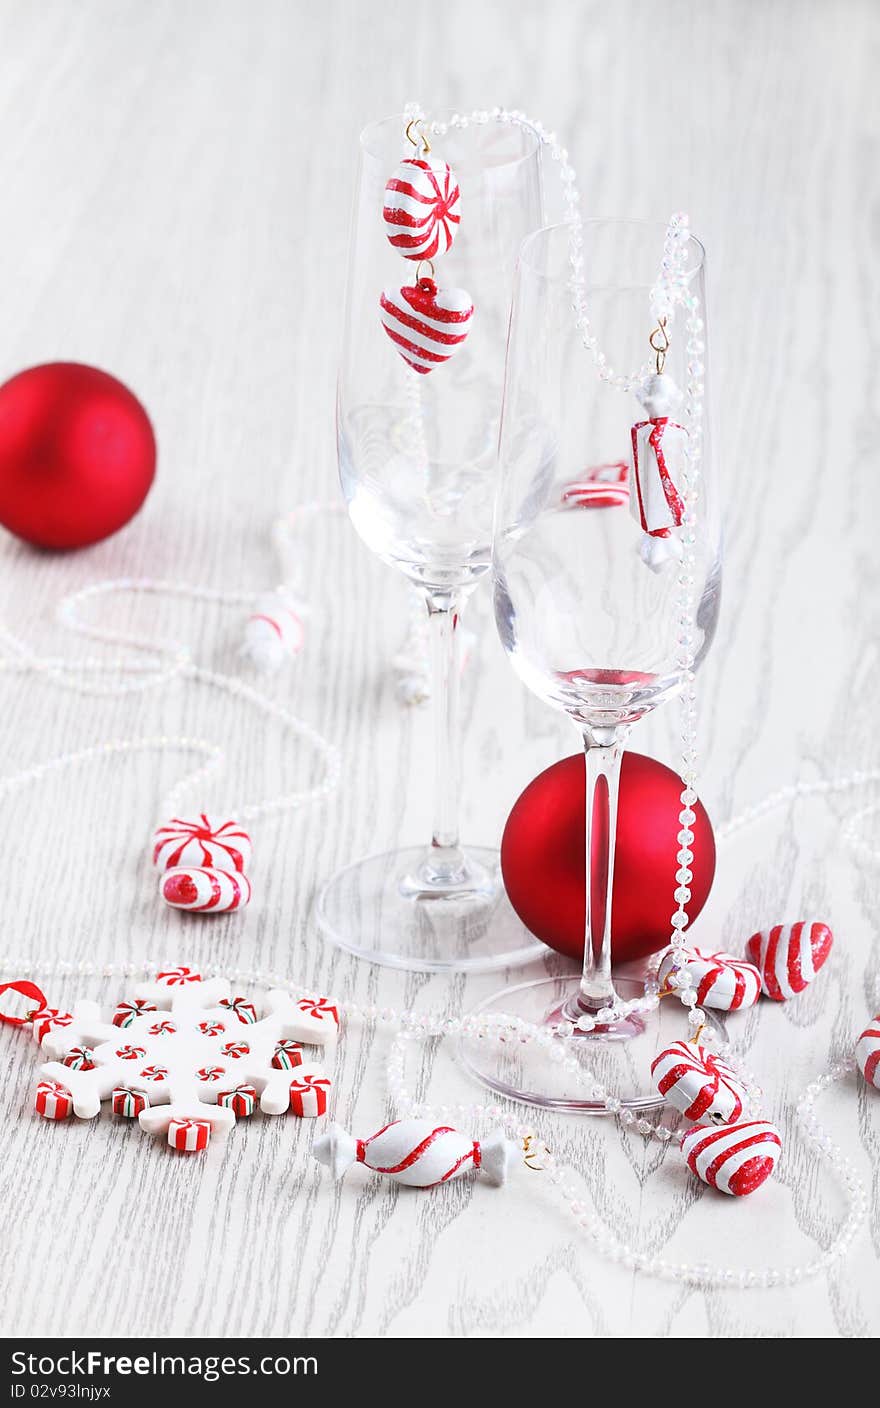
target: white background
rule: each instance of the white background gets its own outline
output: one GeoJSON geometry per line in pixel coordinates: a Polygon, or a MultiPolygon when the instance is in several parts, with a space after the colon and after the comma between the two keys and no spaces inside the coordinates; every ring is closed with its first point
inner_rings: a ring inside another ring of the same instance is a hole
{"type": "MultiPolygon", "coordinates": [[[[878,10],[868,3],[488,3],[349,3],[8,2],[0,5],[1,360],[5,373],[55,358],[95,362],[131,384],[152,414],[161,448],[158,479],[144,511],[126,531],[92,550],[56,557],[0,540],[0,590],[5,621],[46,650],[79,650],[53,623],[58,597],[94,578],[153,575],[256,590],[272,582],[271,519],[300,500],[336,496],[332,406],[357,130],[404,104],[521,107],[565,135],[590,213],[662,217],[684,206],[709,249],[712,380],[727,493],[726,585],[721,629],[702,682],[705,798],[717,822],[784,783],[876,764],[878,336],[878,10]]],[[[355,1172],[338,1190],[308,1157],[311,1126],[256,1120],[202,1158],[181,1159],[119,1120],[52,1126],[32,1114],[33,1045],[3,1034],[0,1318],[5,1334],[437,1336],[865,1336],[878,1332],[876,1182],[880,1099],[851,1083],[824,1099],[819,1111],[874,1189],[874,1229],[827,1278],[795,1291],[705,1294],[635,1278],[605,1264],[578,1238],[538,1176],[520,1170],[505,1193],[463,1181],[437,1194],[416,1195],[355,1172]]],[[[248,914],[198,925],[159,907],[146,846],[160,798],[188,759],[129,759],[60,778],[3,801],[4,949],[36,957],[177,959],[281,969],[338,995],[402,1005],[470,1004],[499,979],[445,982],[369,970],[324,947],[309,914],[317,882],[364,851],[424,837],[428,825],[429,717],[397,707],[388,663],[404,618],[401,584],[364,551],[343,518],[324,518],[302,554],[314,610],[307,653],[272,689],[343,747],[345,786],[325,809],[262,824],[256,832],[255,900],[248,914]]],[[[864,795],[798,805],[727,847],[698,936],[735,949],[758,924],[818,914],[838,936],[831,966],[797,1006],[756,1010],[736,1027],[787,1141],[777,1178],[751,1201],[703,1196],[674,1160],[609,1126],[558,1119],[549,1128],[554,1148],[573,1161],[607,1221],[631,1241],[675,1256],[750,1265],[798,1263],[828,1244],[842,1209],[838,1188],[799,1143],[792,1116],[795,1096],[865,1024],[878,978],[877,875],[839,844],[840,822],[864,795]]],[[[312,758],[244,705],[193,686],[98,704],[14,673],[0,677],[2,772],[99,740],[161,732],[202,734],[229,747],[228,768],[204,803],[242,803],[308,780],[312,758]]],[[[494,844],[513,799],[535,771],[576,746],[566,726],[514,684],[479,595],[473,606],[482,650],[466,681],[466,836],[494,844]]],[[[348,1030],[338,1074],[336,1116],[363,1135],[388,1118],[381,1078],[386,1039],[348,1030]]],[[[187,640],[202,663],[235,671],[236,613],[152,602],[130,613],[141,627],[187,640]]],[[[440,1050],[425,1085],[433,1099],[479,1098],[440,1050]]],[[[645,725],[637,745],[674,761],[671,718],[645,725]]]]}

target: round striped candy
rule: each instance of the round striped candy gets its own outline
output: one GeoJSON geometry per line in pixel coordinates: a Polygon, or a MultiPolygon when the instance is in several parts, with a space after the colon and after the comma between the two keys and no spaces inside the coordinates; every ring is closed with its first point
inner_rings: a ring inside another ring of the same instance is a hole
{"type": "Polygon", "coordinates": [[[753,935],[746,944],[746,956],[760,970],[763,994],[775,1001],[785,1001],[805,990],[829,956],[833,942],[833,933],[823,922],[801,921],[791,925],[780,925],[753,935]]]}
{"type": "Polygon", "coordinates": [[[744,1196],[756,1190],[771,1174],[781,1151],[781,1138],[775,1126],[767,1121],[756,1120],[717,1128],[695,1126],[685,1133],[681,1141],[681,1148],[690,1171],[705,1183],[721,1192],[735,1196],[744,1196]]]}
{"type": "Polygon", "coordinates": [[[248,1024],[256,1023],[258,1018],[255,1006],[245,998],[240,995],[233,998],[221,998],[219,1005],[230,1010],[235,1015],[241,1023],[248,1024]]]}
{"type": "Polygon", "coordinates": [[[745,1090],[728,1064],[701,1046],[679,1041],[662,1051],[653,1062],[651,1068],[658,1090],[672,1106],[691,1120],[704,1124],[727,1124],[737,1121],[742,1115],[745,1090]]]}
{"type": "MultiPolygon", "coordinates": [[[[755,965],[722,952],[710,954],[694,949],[685,951],[682,956],[696,992],[698,1005],[722,1011],[733,1011],[749,1008],[757,1002],[761,991],[761,974],[755,965]]],[[[668,989],[673,967],[673,952],[671,949],[663,958],[658,973],[660,984],[668,989]]]]}
{"type": "Polygon", "coordinates": [[[422,278],[413,286],[385,288],[380,299],[380,315],[384,329],[405,361],[418,373],[426,374],[447,361],[465,343],[474,311],[472,299],[465,290],[456,288],[440,290],[432,279],[422,278]]]}
{"type": "Polygon", "coordinates": [[[72,1110],[73,1097],[69,1089],[59,1082],[43,1081],[38,1084],[35,1096],[35,1110],[45,1118],[51,1120],[60,1120],[68,1117],[72,1110]]]}
{"type": "Polygon", "coordinates": [[[123,1028],[131,1024],[137,1016],[147,1012],[156,1011],[156,1004],[144,999],[136,999],[132,1001],[123,1002],[118,1005],[112,1019],[113,1025],[123,1028]]]}
{"type": "Polygon", "coordinates": [[[204,867],[240,872],[248,868],[252,854],[251,838],[248,832],[234,819],[213,818],[203,813],[194,818],[175,818],[157,829],[153,837],[153,860],[158,869],[164,870],[185,866],[204,867]]]}
{"type": "Polygon", "coordinates": [[[451,247],[460,222],[460,191],[458,181],[449,165],[443,160],[422,156],[401,160],[385,187],[383,218],[386,234],[392,246],[405,258],[413,260],[432,259],[447,252],[451,247]]]}
{"type": "Polygon", "coordinates": [[[247,1084],[238,1086],[233,1089],[219,1093],[217,1099],[218,1105],[231,1109],[237,1118],[246,1118],[253,1115],[256,1107],[257,1093],[255,1087],[247,1084]]]}
{"type": "Polygon", "coordinates": [[[223,1045],[221,1049],[221,1055],[234,1059],[240,1059],[249,1054],[250,1048],[247,1043],[242,1041],[238,1042],[229,1042],[223,1045]]]}
{"type": "Polygon", "coordinates": [[[858,1040],[855,1050],[856,1061],[863,1076],[867,1083],[880,1090],[880,1015],[878,1015],[862,1033],[858,1040]]]}
{"type": "Polygon", "coordinates": [[[111,1102],[112,1113],[130,1119],[136,1118],[149,1105],[146,1096],[141,1092],[125,1087],[119,1086],[112,1091],[111,1102]]]}
{"type": "Polygon", "coordinates": [[[224,913],[245,907],[251,899],[251,886],[246,876],[209,868],[178,868],[165,871],[160,878],[160,895],[170,907],[187,911],[210,914],[224,913]]]}
{"type": "Polygon", "coordinates": [[[94,1053],[90,1048],[82,1047],[74,1047],[63,1056],[62,1064],[72,1069],[85,1071],[94,1070],[96,1064],[93,1058],[94,1053]]]}
{"type": "Polygon", "coordinates": [[[302,1046],[297,1042],[290,1040],[283,1040],[277,1044],[271,1059],[271,1066],[276,1069],[292,1069],[303,1064],[302,1046]]]}

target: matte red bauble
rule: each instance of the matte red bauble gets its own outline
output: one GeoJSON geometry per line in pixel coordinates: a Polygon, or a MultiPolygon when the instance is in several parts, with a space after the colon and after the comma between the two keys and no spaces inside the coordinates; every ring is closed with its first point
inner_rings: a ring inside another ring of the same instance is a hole
{"type": "Polygon", "coordinates": [[[123,527],[141,507],[154,478],[157,448],[151,422],[139,400],[116,377],[84,364],[58,362],[28,368],[0,386],[0,524],[33,545],[49,548],[74,548],[97,542],[123,527]]]}
{"type": "MultiPolygon", "coordinates": [[[[511,904],[526,927],[547,945],[580,961],[584,946],[585,878],[585,777],[582,753],[553,764],[527,786],[512,809],[501,841],[502,875],[511,904]]],[[[612,953],[615,963],[641,958],[668,945],[675,902],[681,780],[673,770],[642,754],[627,752],[622,761],[618,810],[612,918],[612,953]]],[[[702,803],[695,804],[692,894],[687,913],[691,921],[699,914],[709,894],[715,870],[715,843],[711,824],[702,803]]]]}

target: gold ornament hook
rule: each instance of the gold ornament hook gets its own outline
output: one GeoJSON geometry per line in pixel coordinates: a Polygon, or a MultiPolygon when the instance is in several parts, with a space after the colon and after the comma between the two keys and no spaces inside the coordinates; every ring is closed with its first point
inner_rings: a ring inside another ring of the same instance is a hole
{"type": "Polygon", "coordinates": [[[435,274],[434,263],[429,259],[423,259],[418,262],[416,269],[416,282],[417,284],[425,277],[433,281],[435,274]],[[423,267],[427,265],[430,272],[427,275],[423,274],[423,267]]]}
{"type": "Polygon", "coordinates": [[[526,1167],[532,1171],[545,1171],[547,1164],[544,1160],[550,1155],[550,1148],[532,1132],[523,1137],[522,1143],[523,1151],[523,1161],[526,1167]]]}
{"type": "Polygon", "coordinates": [[[405,129],[405,135],[412,145],[418,150],[421,145],[422,155],[427,155],[431,152],[431,147],[427,137],[421,129],[419,125],[423,120],[419,117],[413,117],[408,122],[405,129]],[[417,135],[413,136],[413,128],[416,129],[417,135]]]}
{"type": "Polygon", "coordinates": [[[662,374],[670,344],[668,335],[666,330],[667,320],[665,316],[658,319],[658,324],[650,336],[649,343],[656,356],[655,368],[658,375],[662,374]]]}

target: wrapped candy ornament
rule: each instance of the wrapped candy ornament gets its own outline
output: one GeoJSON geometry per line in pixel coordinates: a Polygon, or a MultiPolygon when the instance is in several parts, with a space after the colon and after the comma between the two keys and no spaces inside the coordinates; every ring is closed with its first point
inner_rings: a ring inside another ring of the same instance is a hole
{"type": "Polygon", "coordinates": [[[57,1081],[41,1081],[37,1087],[35,1097],[35,1110],[45,1118],[51,1120],[59,1120],[67,1118],[72,1112],[72,1095],[69,1089],[57,1081]]]}
{"type": "Polygon", "coordinates": [[[506,1180],[511,1146],[500,1128],[479,1143],[449,1127],[415,1119],[405,1119],[393,1122],[364,1140],[354,1138],[336,1124],[312,1144],[313,1156],[329,1168],[335,1179],[340,1179],[355,1162],[406,1185],[425,1188],[433,1187],[470,1172],[479,1172],[492,1186],[501,1186],[506,1180]]]}
{"type": "Polygon", "coordinates": [[[689,1119],[704,1125],[733,1123],[742,1117],[745,1089],[730,1066],[720,1058],[697,1044],[679,1041],[662,1051],[652,1063],[651,1071],[659,1092],[672,1106],[689,1119]]]}
{"type": "Polygon", "coordinates": [[[746,943],[746,956],[760,971],[763,994],[777,1002],[788,1000],[804,991],[827,960],[833,944],[833,933],[826,924],[814,921],[801,921],[792,925],[777,925],[769,930],[755,933],[746,943]]]}
{"type": "MultiPolygon", "coordinates": [[[[761,992],[761,973],[755,965],[722,952],[710,954],[695,949],[682,951],[685,962],[684,970],[689,975],[699,1006],[728,1012],[749,1008],[757,1002],[761,992]]],[[[673,975],[674,954],[671,949],[663,958],[658,969],[658,978],[662,992],[667,993],[675,990],[670,983],[673,975]]]]}
{"type": "Polygon", "coordinates": [[[304,606],[282,588],[260,597],[246,622],[240,655],[259,671],[267,673],[275,671],[298,654],[303,648],[305,636],[303,620],[304,606]]]}
{"type": "Polygon", "coordinates": [[[660,571],[668,561],[681,559],[683,549],[675,530],[682,526],[684,505],[681,489],[688,435],[684,427],[670,418],[683,397],[672,378],[663,371],[658,349],[658,371],[647,378],[636,394],[648,417],[633,425],[631,431],[632,453],[632,487],[630,497],[631,511],[645,534],[639,551],[643,561],[654,571],[660,571]]]}
{"type": "Polygon", "coordinates": [[[241,873],[246,871],[252,859],[252,845],[250,835],[240,823],[231,818],[214,818],[203,813],[193,818],[175,818],[159,827],[153,835],[152,846],[153,864],[162,871],[184,867],[204,868],[241,873]]]}
{"type": "Polygon", "coordinates": [[[425,155],[430,149],[426,144],[423,156],[404,158],[394,170],[386,185],[382,215],[386,234],[393,248],[405,258],[412,260],[433,259],[451,249],[460,220],[460,191],[458,181],[449,165],[445,161],[425,155]]]}
{"type": "Polygon", "coordinates": [[[170,1147],[181,1152],[197,1152],[206,1149],[210,1138],[211,1128],[210,1122],[192,1119],[172,1119],[168,1125],[167,1134],[167,1140],[170,1147]]]}
{"type": "Polygon", "coordinates": [[[703,1182],[723,1193],[743,1197],[762,1185],[773,1171],[781,1150],[781,1138],[775,1126],[767,1121],[757,1120],[715,1128],[696,1126],[683,1134],[681,1148],[690,1171],[703,1182]]]}

